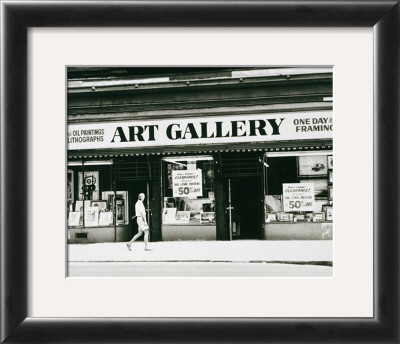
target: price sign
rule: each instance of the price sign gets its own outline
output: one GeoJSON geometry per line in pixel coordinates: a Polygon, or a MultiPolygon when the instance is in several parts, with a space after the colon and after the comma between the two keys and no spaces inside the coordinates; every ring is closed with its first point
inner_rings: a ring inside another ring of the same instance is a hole
{"type": "Polygon", "coordinates": [[[291,183],[289,184],[283,184],[283,203],[285,212],[306,211],[313,211],[314,203],[315,200],[314,195],[314,183],[291,183]]]}
{"type": "Polygon", "coordinates": [[[196,170],[172,170],[173,193],[173,197],[183,197],[194,198],[198,196],[202,196],[203,192],[202,187],[202,172],[201,168],[196,170]]]}

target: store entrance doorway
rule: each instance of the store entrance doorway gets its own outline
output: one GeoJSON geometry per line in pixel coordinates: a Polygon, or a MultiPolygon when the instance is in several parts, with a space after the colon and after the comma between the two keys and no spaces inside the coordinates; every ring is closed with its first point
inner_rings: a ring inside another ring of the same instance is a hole
{"type": "MultiPolygon", "coordinates": [[[[137,223],[136,218],[132,218],[136,215],[135,212],[135,205],[138,199],[138,195],[141,193],[145,193],[145,198],[144,205],[146,209],[147,220],[151,229],[152,222],[151,215],[151,197],[150,182],[141,180],[128,180],[126,181],[118,181],[118,185],[117,185],[119,189],[128,190],[129,198],[129,225],[130,237],[132,237],[138,233],[138,227],[137,223]]],[[[139,241],[143,240],[143,235],[137,240],[139,241]]]]}
{"type": "MultiPolygon", "coordinates": [[[[145,205],[147,221],[151,229],[152,223],[151,219],[150,184],[148,181],[132,181],[131,184],[132,195],[131,202],[131,215],[132,213],[130,224],[131,222],[131,232],[132,236],[138,233],[138,227],[136,218],[132,219],[132,217],[136,215],[135,212],[135,205],[138,199],[138,195],[141,193],[145,193],[144,207],[145,205]]],[[[140,240],[143,240],[143,236],[141,236],[140,240]]]]}
{"type": "Polygon", "coordinates": [[[229,226],[230,240],[241,239],[260,239],[260,215],[262,210],[261,193],[262,189],[260,177],[258,176],[248,177],[228,178],[227,183],[227,189],[228,193],[226,210],[227,216],[227,222],[229,226]]]}

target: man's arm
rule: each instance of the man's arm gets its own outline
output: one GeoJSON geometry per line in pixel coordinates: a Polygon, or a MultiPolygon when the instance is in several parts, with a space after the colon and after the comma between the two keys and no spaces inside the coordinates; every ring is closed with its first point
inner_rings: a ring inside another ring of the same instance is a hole
{"type": "Polygon", "coordinates": [[[144,205],[141,207],[141,215],[145,223],[147,224],[146,213],[144,205]]]}

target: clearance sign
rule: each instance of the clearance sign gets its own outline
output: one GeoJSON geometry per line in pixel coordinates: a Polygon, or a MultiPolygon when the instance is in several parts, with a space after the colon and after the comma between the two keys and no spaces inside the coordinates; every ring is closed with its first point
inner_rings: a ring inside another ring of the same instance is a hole
{"type": "Polygon", "coordinates": [[[111,148],[148,147],[152,146],[185,145],[197,144],[269,141],[333,138],[333,119],[331,111],[319,111],[317,112],[292,112],[277,114],[264,114],[235,116],[171,119],[98,123],[72,124],[68,126],[68,150],[111,148]]]}
{"type": "Polygon", "coordinates": [[[202,169],[197,169],[195,170],[172,170],[173,193],[173,197],[184,197],[195,198],[198,196],[202,196],[203,192],[202,185],[202,169]]]}
{"type": "Polygon", "coordinates": [[[314,183],[291,183],[289,184],[282,184],[283,190],[283,203],[285,212],[302,211],[313,211],[315,199],[314,194],[314,183]]]}

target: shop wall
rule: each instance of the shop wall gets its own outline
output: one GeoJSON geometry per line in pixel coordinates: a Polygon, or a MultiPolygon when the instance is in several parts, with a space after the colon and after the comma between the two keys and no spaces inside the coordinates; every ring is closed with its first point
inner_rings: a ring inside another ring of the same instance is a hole
{"type": "Polygon", "coordinates": [[[125,242],[130,240],[129,230],[129,226],[120,226],[115,229],[114,227],[96,227],[88,228],[90,227],[82,228],[68,228],[69,236],[68,243],[71,244],[99,243],[108,242],[125,242]],[[82,236],[79,238],[79,234],[82,236]],[[78,238],[77,234],[78,232],[78,238]]]}
{"type": "Polygon", "coordinates": [[[266,240],[332,240],[333,234],[333,223],[321,223],[306,222],[302,223],[269,223],[264,226],[266,240]]]}
{"type": "Polygon", "coordinates": [[[209,225],[209,226],[202,225],[200,226],[192,226],[194,225],[186,226],[183,225],[179,226],[163,226],[163,241],[170,241],[183,240],[181,241],[190,240],[195,240],[192,238],[196,238],[196,240],[212,241],[216,241],[216,226],[209,225]]]}

